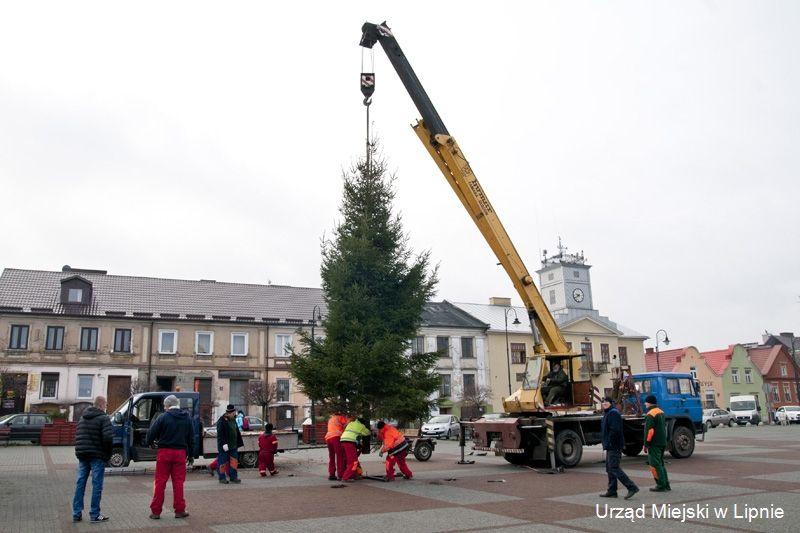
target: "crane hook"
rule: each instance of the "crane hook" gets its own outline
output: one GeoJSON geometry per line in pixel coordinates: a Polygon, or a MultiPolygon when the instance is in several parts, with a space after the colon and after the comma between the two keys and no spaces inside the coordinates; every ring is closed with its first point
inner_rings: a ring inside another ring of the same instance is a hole
{"type": "Polygon", "coordinates": [[[370,106],[372,102],[372,98],[370,97],[366,97],[363,101],[364,106],[370,106]]]}

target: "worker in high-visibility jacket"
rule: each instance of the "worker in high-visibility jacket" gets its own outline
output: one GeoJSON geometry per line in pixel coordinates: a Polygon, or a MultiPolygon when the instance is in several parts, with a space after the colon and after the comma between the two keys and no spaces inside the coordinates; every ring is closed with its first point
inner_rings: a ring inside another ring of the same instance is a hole
{"type": "Polygon", "coordinates": [[[394,467],[397,465],[405,479],[411,479],[413,475],[406,462],[406,457],[410,446],[404,435],[394,426],[387,424],[382,420],[377,423],[378,437],[382,442],[382,446],[379,455],[386,453],[387,457],[385,462],[386,476],[386,481],[394,481],[395,477],[394,467]]]}
{"type": "Polygon", "coordinates": [[[354,481],[354,477],[358,474],[359,462],[358,464],[359,444],[361,438],[370,436],[371,432],[366,421],[356,419],[352,416],[348,418],[348,423],[340,438],[340,442],[344,450],[346,458],[346,467],[342,477],[342,481],[354,481]]]}
{"type": "Polygon", "coordinates": [[[651,488],[650,491],[657,492],[663,492],[671,490],[663,458],[665,449],[667,442],[666,427],[664,413],[657,405],[657,398],[653,395],[648,395],[645,400],[645,405],[648,410],[645,419],[645,450],[648,455],[648,465],[656,483],[656,487],[651,488]]]}
{"type": "Polygon", "coordinates": [[[329,454],[329,462],[328,466],[329,476],[329,480],[341,480],[345,469],[346,457],[343,449],[341,445],[340,439],[348,422],[347,418],[340,411],[332,414],[328,421],[325,439],[329,454]]]}

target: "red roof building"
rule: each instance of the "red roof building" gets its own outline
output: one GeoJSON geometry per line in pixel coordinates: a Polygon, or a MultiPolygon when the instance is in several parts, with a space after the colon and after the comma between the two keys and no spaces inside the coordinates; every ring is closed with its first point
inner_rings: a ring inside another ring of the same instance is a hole
{"type": "Polygon", "coordinates": [[[747,349],[749,358],[762,374],[765,384],[769,384],[770,392],[768,398],[772,410],[784,405],[798,405],[798,370],[783,345],[767,346],[762,346],[747,349]]]}

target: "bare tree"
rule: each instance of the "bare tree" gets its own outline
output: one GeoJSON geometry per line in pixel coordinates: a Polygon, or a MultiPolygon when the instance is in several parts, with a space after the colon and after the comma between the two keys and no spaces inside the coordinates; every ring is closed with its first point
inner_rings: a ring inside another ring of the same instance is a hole
{"type": "Polygon", "coordinates": [[[485,406],[491,402],[492,396],[492,392],[489,386],[476,385],[472,387],[465,387],[462,391],[462,396],[459,402],[462,414],[461,418],[477,418],[483,414],[485,406]]]}
{"type": "Polygon", "coordinates": [[[245,400],[248,404],[259,405],[262,409],[262,420],[267,421],[267,415],[269,406],[277,397],[277,383],[266,383],[263,381],[250,381],[248,389],[245,395],[245,400]]]}
{"type": "Polygon", "coordinates": [[[148,385],[146,380],[135,379],[131,381],[130,390],[131,395],[133,395],[144,392],[149,392],[150,388],[148,385]]]}

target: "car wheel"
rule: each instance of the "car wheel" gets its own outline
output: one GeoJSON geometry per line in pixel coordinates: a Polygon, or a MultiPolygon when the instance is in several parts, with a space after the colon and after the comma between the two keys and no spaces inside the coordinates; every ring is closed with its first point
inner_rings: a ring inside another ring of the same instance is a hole
{"type": "Polygon", "coordinates": [[[448,430],[444,438],[447,440],[450,440],[451,434],[451,430],[448,430]]]}
{"type": "Polygon", "coordinates": [[[713,426],[708,422],[707,421],[704,425],[704,432],[709,432],[710,430],[713,426]]]}
{"type": "Polygon", "coordinates": [[[121,448],[114,448],[108,462],[108,466],[114,468],[126,467],[130,463],[125,461],[123,449],[121,448]]]}
{"type": "Polygon", "coordinates": [[[734,426],[734,422],[733,419],[729,419],[728,423],[728,427],[732,427],[734,426]]]}

